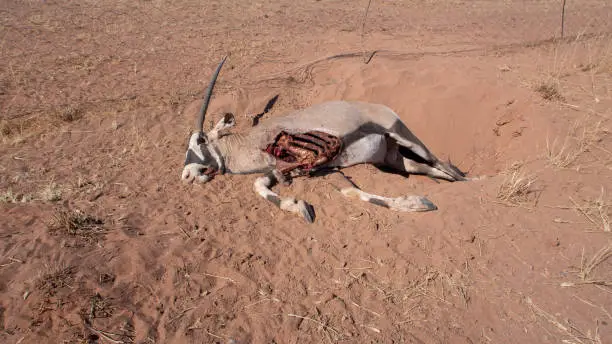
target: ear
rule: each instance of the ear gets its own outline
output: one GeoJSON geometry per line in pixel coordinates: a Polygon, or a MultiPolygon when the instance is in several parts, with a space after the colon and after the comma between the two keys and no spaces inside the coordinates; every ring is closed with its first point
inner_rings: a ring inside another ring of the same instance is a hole
{"type": "Polygon", "coordinates": [[[208,134],[209,139],[216,139],[220,137],[220,132],[224,130],[228,129],[234,126],[235,124],[235,119],[233,114],[229,113],[225,113],[224,116],[215,126],[208,134]]]}

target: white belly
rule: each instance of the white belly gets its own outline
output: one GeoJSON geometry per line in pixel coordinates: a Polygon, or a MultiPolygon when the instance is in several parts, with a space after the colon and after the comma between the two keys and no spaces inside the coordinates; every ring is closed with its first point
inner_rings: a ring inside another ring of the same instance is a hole
{"type": "Polygon", "coordinates": [[[387,150],[387,145],[385,137],[379,134],[369,134],[353,142],[348,146],[344,148],[342,152],[330,165],[330,167],[346,167],[362,163],[384,163],[387,150]]]}

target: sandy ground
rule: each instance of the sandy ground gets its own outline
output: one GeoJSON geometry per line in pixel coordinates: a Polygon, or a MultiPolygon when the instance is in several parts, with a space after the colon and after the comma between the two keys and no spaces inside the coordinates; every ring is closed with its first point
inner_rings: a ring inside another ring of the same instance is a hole
{"type": "Polygon", "coordinates": [[[130,2],[1,1],[0,6],[0,239],[0,343],[612,343],[612,239],[609,218],[612,205],[612,141],[608,132],[612,110],[612,24],[611,1],[568,1],[564,40],[551,40],[560,33],[560,1],[372,1],[364,27],[363,16],[369,1],[230,1],[218,2],[145,0],[130,2]],[[421,176],[402,177],[366,165],[345,170],[363,190],[387,196],[427,195],[440,209],[427,213],[400,213],[342,197],[326,177],[295,180],[292,185],[274,190],[311,202],[318,213],[314,225],[279,210],[251,191],[255,176],[221,176],[204,185],[182,185],[180,179],[186,144],[203,91],[217,62],[225,53],[230,55],[220,77],[206,125],[211,127],[226,110],[237,114],[237,132],[246,131],[270,98],[278,94],[278,103],[261,120],[326,100],[343,99],[382,103],[392,108],[433,152],[483,180],[460,183],[435,182],[421,176]],[[364,51],[364,56],[319,60],[331,55],[364,51]],[[364,59],[378,49],[368,64],[364,59]]]}

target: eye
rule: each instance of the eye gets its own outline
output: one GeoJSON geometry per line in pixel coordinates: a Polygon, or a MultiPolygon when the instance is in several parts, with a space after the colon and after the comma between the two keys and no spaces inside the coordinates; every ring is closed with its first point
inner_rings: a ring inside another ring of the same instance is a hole
{"type": "Polygon", "coordinates": [[[196,141],[198,145],[200,145],[206,143],[206,141],[204,137],[202,136],[198,136],[197,141],[196,141]]]}

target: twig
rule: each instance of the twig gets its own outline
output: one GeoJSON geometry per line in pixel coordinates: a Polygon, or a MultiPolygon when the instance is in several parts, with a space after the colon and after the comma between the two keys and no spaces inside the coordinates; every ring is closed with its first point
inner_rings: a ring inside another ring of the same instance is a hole
{"type": "Polygon", "coordinates": [[[381,333],[381,330],[377,328],[370,326],[362,324],[360,326],[371,330],[377,333],[381,333]]]}
{"type": "Polygon", "coordinates": [[[378,313],[362,306],[358,304],[353,301],[351,301],[353,305],[366,311],[378,317],[381,317],[381,314],[378,313]]]}
{"type": "Polygon", "coordinates": [[[204,331],[209,335],[218,339],[224,339],[224,337],[219,336],[212,333],[207,330],[204,331]]]}
{"type": "Polygon", "coordinates": [[[574,204],[576,210],[577,210],[591,222],[592,224],[597,225],[598,225],[596,221],[576,202],[572,197],[569,197],[570,201],[574,204]]]}
{"type": "Polygon", "coordinates": [[[170,323],[171,323],[185,315],[186,313],[187,312],[196,308],[197,307],[191,307],[184,310],[177,315],[172,318],[167,322],[170,323]]]}
{"type": "Polygon", "coordinates": [[[181,231],[189,238],[191,238],[191,236],[180,226],[178,226],[181,231]]]}
{"type": "Polygon", "coordinates": [[[585,343],[577,337],[571,333],[571,329],[562,324],[552,315],[534,304],[531,298],[527,297],[526,302],[533,312],[537,315],[543,318],[553,325],[559,330],[569,336],[573,339],[579,343],[585,343]]]}
{"type": "Polygon", "coordinates": [[[245,309],[246,309],[255,305],[259,304],[263,302],[270,301],[279,302],[280,300],[276,298],[271,298],[267,297],[262,299],[261,299],[257,301],[247,305],[242,308],[245,309]]]}
{"type": "Polygon", "coordinates": [[[612,282],[597,280],[585,280],[587,281],[571,282],[564,282],[559,285],[562,287],[571,287],[579,285],[588,285],[588,284],[604,286],[612,286],[612,282]]]}
{"type": "Polygon", "coordinates": [[[227,280],[233,283],[236,283],[236,281],[228,277],[225,277],[211,274],[205,273],[202,274],[210,277],[213,277],[221,279],[227,280]]]}
{"type": "Polygon", "coordinates": [[[599,308],[602,312],[606,314],[611,321],[612,319],[612,315],[602,306],[598,306],[587,300],[583,299],[576,295],[574,295],[575,298],[581,301],[586,304],[591,306],[595,308],[599,308]]]}
{"type": "MultiPolygon", "coordinates": [[[[609,244],[601,249],[594,255],[586,266],[582,265],[580,275],[583,281],[590,281],[589,277],[595,268],[600,264],[605,261],[612,256],[612,244],[609,244]]],[[[602,285],[597,283],[595,284],[602,285]]]]}
{"type": "Polygon", "coordinates": [[[120,340],[116,340],[109,336],[110,335],[120,336],[118,335],[120,334],[116,334],[99,330],[96,329],[86,324],[84,324],[86,328],[93,332],[94,332],[110,342],[118,344],[125,344],[125,342],[120,340]]]}
{"type": "Polygon", "coordinates": [[[298,315],[294,314],[287,314],[287,316],[292,317],[298,318],[311,321],[318,324],[324,328],[333,331],[336,335],[340,336],[341,335],[339,331],[334,328],[323,323],[317,320],[311,318],[298,315]]]}

